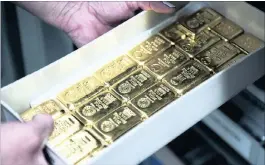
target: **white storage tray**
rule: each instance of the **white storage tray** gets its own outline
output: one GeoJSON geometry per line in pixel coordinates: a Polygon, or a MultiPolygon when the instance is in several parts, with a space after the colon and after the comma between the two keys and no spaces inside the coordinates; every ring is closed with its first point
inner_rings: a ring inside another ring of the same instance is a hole
{"type": "MultiPolygon", "coordinates": [[[[3,113],[7,114],[8,120],[21,120],[18,114],[28,109],[30,105],[35,105],[54,96],[58,92],[82,78],[90,75],[106,63],[129,50],[134,45],[150,36],[171,23],[177,18],[182,15],[190,14],[195,11],[204,6],[208,6],[219,12],[239,25],[247,32],[251,33],[264,41],[264,13],[243,2],[191,2],[173,15],[167,15],[159,14],[149,11],[143,12],[90,43],[80,49],[49,65],[1,89],[1,103],[5,108],[3,113]]],[[[189,92],[164,108],[142,123],[124,135],[85,164],[102,165],[127,165],[139,163],[162,147],[175,138],[236,94],[259,78],[265,73],[264,56],[264,47],[247,56],[229,68],[218,73],[189,92]]],[[[62,158],[55,153],[48,145],[49,153],[54,160],[54,164],[66,164],[62,158]]],[[[179,7],[187,2],[171,2],[175,5],[179,7]]]]}

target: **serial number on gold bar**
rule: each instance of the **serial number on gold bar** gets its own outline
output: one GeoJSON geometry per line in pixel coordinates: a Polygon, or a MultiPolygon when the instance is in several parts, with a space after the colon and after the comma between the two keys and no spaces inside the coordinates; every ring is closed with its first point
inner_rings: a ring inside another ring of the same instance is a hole
{"type": "Polygon", "coordinates": [[[185,52],[190,56],[193,57],[199,53],[206,49],[220,40],[220,38],[216,35],[207,30],[206,30],[199,33],[194,40],[189,38],[178,40],[180,41],[176,42],[176,46],[180,49],[181,49],[185,52]]]}
{"type": "Polygon", "coordinates": [[[130,75],[126,77],[119,82],[113,86],[114,91],[124,98],[128,100],[129,100],[133,98],[137,95],[141,93],[147,88],[154,84],[156,80],[154,76],[147,72],[147,71],[143,69],[139,69],[130,75]]]}
{"type": "Polygon", "coordinates": [[[49,143],[53,146],[55,146],[59,144],[64,140],[76,132],[80,130],[83,126],[83,125],[77,118],[72,115],[68,114],[65,115],[59,118],[54,121],[54,129],[50,137],[49,138],[49,143]]]}
{"type": "Polygon", "coordinates": [[[103,88],[104,84],[98,80],[94,77],[89,77],[85,79],[84,79],[81,81],[68,88],[62,92],[57,96],[60,101],[68,108],[71,110],[72,110],[76,107],[81,105],[91,96],[99,91],[103,88]]]}
{"type": "Polygon", "coordinates": [[[100,93],[94,97],[89,101],[85,104],[80,107],[77,108],[76,112],[76,116],[82,121],[88,125],[92,125],[93,124],[101,118],[113,111],[122,105],[122,102],[120,98],[116,95],[108,90],[105,91],[100,93]]]}
{"type": "Polygon", "coordinates": [[[232,43],[233,43],[238,46],[246,52],[246,53],[250,53],[257,50],[258,49],[263,47],[264,46],[264,42],[262,41],[258,38],[249,33],[245,33],[237,37],[233,40],[232,39],[232,43]]]}
{"type": "Polygon", "coordinates": [[[168,87],[165,84],[161,83],[157,83],[132,100],[131,103],[138,109],[143,112],[148,116],[150,116],[177,98],[177,95],[168,87]]]}
{"type": "Polygon", "coordinates": [[[218,34],[226,40],[230,40],[237,36],[243,32],[243,29],[241,27],[234,23],[230,20],[226,19],[222,19],[222,21],[214,27],[211,29],[218,34]]]}
{"type": "Polygon", "coordinates": [[[240,60],[247,55],[245,54],[238,54],[237,56],[231,59],[227,62],[218,68],[216,71],[217,72],[221,71],[229,67],[240,60]]]}
{"type": "Polygon", "coordinates": [[[91,155],[94,151],[99,150],[103,147],[103,144],[102,143],[93,132],[85,129],[83,129],[78,132],[62,142],[61,144],[55,147],[55,150],[59,153],[64,157],[66,158],[68,162],[73,164],[76,163],[86,156],[89,155],[91,155]]]}
{"type": "Polygon", "coordinates": [[[21,114],[21,118],[25,121],[29,121],[32,120],[33,117],[38,114],[47,114],[52,115],[55,119],[59,117],[65,113],[65,110],[57,103],[53,100],[49,100],[45,102],[24,112],[21,114]]]}
{"type": "Polygon", "coordinates": [[[113,61],[107,64],[100,69],[95,73],[95,77],[102,81],[103,82],[110,84],[108,85],[112,85],[116,82],[120,80],[120,78],[124,77],[124,76],[129,74],[133,71],[137,69],[137,63],[127,56],[126,55],[122,55],[124,56],[119,57],[113,61]]]}
{"type": "Polygon", "coordinates": [[[151,58],[158,53],[170,47],[171,43],[159,35],[156,35],[152,36],[139,45],[138,45],[134,48],[128,52],[128,55],[141,64],[145,62],[151,58]]]}
{"type": "Polygon", "coordinates": [[[189,60],[189,57],[183,53],[182,53],[173,46],[163,52],[162,52],[153,58],[145,64],[146,67],[157,76],[160,77],[161,77],[167,73],[170,70],[175,67],[179,67],[180,66],[189,60]]]}
{"type": "Polygon", "coordinates": [[[170,85],[174,89],[175,89],[178,94],[184,94],[190,90],[197,86],[209,77],[210,73],[210,71],[204,66],[198,62],[191,60],[193,61],[190,61],[181,67],[173,70],[169,73],[167,74],[163,80],[164,81],[170,85]]]}
{"type": "Polygon", "coordinates": [[[121,107],[111,113],[107,115],[101,119],[96,123],[95,128],[98,130],[106,136],[113,141],[120,137],[122,135],[129,130],[138,124],[142,122],[142,118],[139,112],[134,108],[128,104],[121,107]]]}
{"type": "Polygon", "coordinates": [[[195,56],[196,60],[197,59],[203,64],[207,66],[211,69],[214,70],[216,69],[232,58],[239,53],[240,53],[240,50],[235,47],[227,42],[226,42],[222,40],[217,43],[210,48],[203,52],[195,56]]]}
{"type": "Polygon", "coordinates": [[[208,28],[208,27],[212,27],[219,23],[221,21],[222,17],[220,14],[209,8],[203,8],[201,9],[193,14],[192,14],[184,19],[180,22],[182,26],[192,33],[194,35],[196,35],[202,31],[208,28]]]}

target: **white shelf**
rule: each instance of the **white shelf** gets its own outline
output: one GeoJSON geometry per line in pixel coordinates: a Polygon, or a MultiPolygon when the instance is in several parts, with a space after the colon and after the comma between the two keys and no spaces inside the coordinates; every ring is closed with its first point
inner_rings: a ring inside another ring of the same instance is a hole
{"type": "MultiPolygon", "coordinates": [[[[1,89],[1,102],[6,108],[5,113],[10,112],[12,116],[20,119],[18,114],[29,108],[30,103],[35,104],[47,99],[68,85],[78,80],[84,76],[88,76],[98,69],[107,62],[119,56],[131,46],[151,35],[158,30],[164,27],[181,15],[190,13],[204,6],[209,6],[219,12],[244,28],[246,32],[250,32],[264,41],[264,13],[243,2],[209,2],[205,3],[197,2],[191,2],[173,16],[158,14],[150,11],[141,13],[128,21],[90,43],[78,50],[32,74],[21,79],[1,89]]],[[[139,163],[151,155],[195,124],[247,86],[265,74],[264,68],[265,66],[264,47],[245,57],[237,63],[215,75],[186,94],[170,104],[136,127],[124,135],[85,164],[102,165],[134,165],[139,163]]],[[[62,165],[64,160],[60,157],[48,146],[50,153],[56,164],[62,165]]],[[[180,5],[179,1],[173,4],[180,5]]]]}

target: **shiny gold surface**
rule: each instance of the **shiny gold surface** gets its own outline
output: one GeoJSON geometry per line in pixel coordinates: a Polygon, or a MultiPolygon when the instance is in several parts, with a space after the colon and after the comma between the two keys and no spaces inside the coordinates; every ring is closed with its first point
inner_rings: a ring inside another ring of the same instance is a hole
{"type": "Polygon", "coordinates": [[[147,88],[154,84],[155,82],[155,77],[153,76],[145,70],[144,69],[140,69],[129,75],[113,86],[114,91],[118,93],[119,95],[128,100],[129,100],[133,98],[137,95],[141,93],[147,88]]]}
{"type": "Polygon", "coordinates": [[[32,120],[33,117],[38,114],[47,114],[52,115],[55,119],[59,117],[65,113],[65,110],[57,103],[53,100],[49,100],[39,105],[28,110],[27,110],[21,114],[21,118],[25,121],[29,121],[32,120]]]}
{"type": "Polygon", "coordinates": [[[184,19],[180,21],[181,25],[191,32],[195,35],[206,29],[210,27],[212,27],[219,23],[221,21],[222,17],[220,14],[209,8],[203,8],[198,11],[194,13],[189,16],[185,17],[184,19]]]}
{"type": "Polygon", "coordinates": [[[216,72],[222,71],[223,70],[229,67],[238,61],[242,58],[246,56],[246,54],[238,54],[237,56],[231,59],[217,69],[216,72]]]}
{"type": "Polygon", "coordinates": [[[160,53],[145,64],[146,67],[157,76],[161,77],[174,67],[178,67],[180,66],[189,60],[189,57],[175,48],[174,45],[163,52],[160,53]]]}
{"type": "Polygon", "coordinates": [[[243,29],[239,26],[231,21],[227,19],[223,19],[221,22],[211,29],[218,34],[226,40],[230,40],[242,33],[243,33],[243,29]]]}
{"type": "Polygon", "coordinates": [[[59,144],[64,140],[73,134],[78,131],[82,128],[83,124],[79,121],[73,116],[69,114],[67,114],[59,118],[54,121],[54,129],[50,137],[49,138],[49,143],[53,146],[55,146],[59,144]]]}
{"type": "Polygon", "coordinates": [[[118,96],[111,92],[107,90],[105,91],[100,93],[94,97],[89,101],[80,107],[78,107],[76,111],[76,115],[79,119],[80,116],[80,120],[89,125],[91,125],[93,124],[101,118],[110,113],[122,105],[122,102],[118,96]]]}
{"type": "Polygon", "coordinates": [[[124,55],[119,57],[113,61],[107,64],[100,69],[95,73],[95,77],[102,81],[111,85],[118,81],[121,78],[125,75],[127,75],[137,68],[137,64],[132,59],[127,56],[124,55]]]}
{"type": "Polygon", "coordinates": [[[94,132],[84,129],[82,130],[81,130],[64,141],[59,145],[55,147],[55,150],[62,156],[67,159],[68,162],[73,164],[76,163],[84,157],[88,155],[91,155],[93,152],[102,148],[102,144],[100,140],[92,133],[94,132]]]}
{"type": "Polygon", "coordinates": [[[264,46],[264,42],[259,39],[251,34],[249,33],[245,33],[237,37],[233,40],[232,39],[232,43],[233,43],[238,46],[242,49],[247,53],[250,53],[264,46]]]}
{"type": "Polygon", "coordinates": [[[161,83],[157,83],[132,100],[131,103],[138,109],[143,112],[148,116],[150,116],[160,109],[165,106],[171,102],[176,98],[176,94],[168,87],[165,84],[161,83]]]}
{"type": "Polygon", "coordinates": [[[203,52],[195,56],[196,60],[197,59],[203,64],[207,66],[213,70],[217,69],[219,67],[232,58],[239,53],[240,53],[240,50],[235,47],[231,44],[222,40],[217,43],[210,48],[203,52]]]}
{"type": "Polygon", "coordinates": [[[89,77],[85,79],[84,79],[65,90],[58,95],[58,100],[59,100],[66,106],[71,110],[75,109],[75,107],[82,105],[88,98],[103,88],[104,84],[98,80],[94,77],[89,77]]]}
{"type": "Polygon", "coordinates": [[[182,39],[177,42],[176,41],[176,46],[180,49],[187,53],[189,56],[193,57],[196,55],[209,47],[220,40],[220,38],[216,35],[207,30],[206,30],[199,33],[194,40],[190,38],[182,39]]]}
{"type": "Polygon", "coordinates": [[[154,35],[149,38],[142,43],[137,46],[130,51],[128,53],[130,57],[131,57],[139,63],[143,63],[151,58],[158,53],[170,47],[171,43],[159,35],[154,35]]]}
{"type": "Polygon", "coordinates": [[[105,135],[106,136],[113,141],[132,128],[142,121],[141,119],[141,115],[137,111],[136,109],[129,105],[126,105],[119,108],[111,113],[107,115],[101,119],[96,123],[95,128],[105,135]]]}
{"type": "Polygon", "coordinates": [[[179,24],[174,23],[170,25],[169,26],[162,30],[161,31],[160,33],[165,37],[171,41],[176,42],[180,39],[184,39],[188,36],[190,36],[186,33],[188,32],[184,30],[180,28],[179,29],[179,24]]]}
{"type": "Polygon", "coordinates": [[[180,94],[184,94],[193,88],[197,86],[208,78],[210,74],[209,70],[206,67],[199,63],[195,61],[189,61],[189,62],[182,66],[181,68],[177,68],[173,70],[166,76],[165,77],[163,81],[164,81],[167,83],[176,90],[176,92],[180,94]]]}

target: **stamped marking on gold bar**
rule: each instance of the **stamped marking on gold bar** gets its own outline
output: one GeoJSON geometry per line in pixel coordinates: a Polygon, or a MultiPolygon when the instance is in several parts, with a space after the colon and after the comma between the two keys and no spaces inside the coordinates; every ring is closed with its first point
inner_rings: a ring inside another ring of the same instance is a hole
{"type": "Polygon", "coordinates": [[[95,74],[95,76],[103,82],[106,82],[110,84],[111,85],[118,81],[121,78],[125,75],[129,74],[137,68],[137,63],[131,59],[127,56],[124,55],[124,56],[119,57],[113,61],[105,65],[102,69],[98,70],[95,74]]]}
{"type": "Polygon", "coordinates": [[[85,79],[84,79],[65,90],[58,95],[58,100],[59,100],[67,107],[71,110],[75,109],[75,107],[82,105],[89,97],[93,95],[99,91],[103,88],[104,84],[98,80],[94,77],[89,77],[85,79]]]}
{"type": "Polygon", "coordinates": [[[93,124],[101,118],[106,115],[110,113],[122,105],[122,102],[118,96],[114,94],[109,91],[105,91],[103,92],[102,92],[97,95],[85,104],[80,107],[77,108],[76,115],[80,120],[89,125],[91,125],[93,124]]]}
{"type": "Polygon", "coordinates": [[[186,55],[182,53],[174,47],[170,47],[170,48],[160,53],[156,56],[146,63],[146,67],[153,72],[156,76],[161,77],[174,67],[178,67],[180,66],[189,60],[189,57],[186,55]]]}
{"type": "Polygon", "coordinates": [[[139,69],[130,75],[126,77],[119,82],[113,86],[114,91],[126,99],[129,100],[133,98],[137,95],[141,93],[145,90],[152,85],[153,85],[156,80],[154,76],[153,76],[149,73],[143,69],[139,69]]]}
{"type": "Polygon", "coordinates": [[[168,87],[165,84],[161,83],[157,83],[135,98],[131,101],[133,105],[148,116],[150,116],[165,106],[171,102],[176,98],[176,94],[168,87]]]}
{"type": "Polygon", "coordinates": [[[208,27],[212,27],[217,24],[221,21],[222,17],[220,14],[209,8],[203,8],[201,9],[193,14],[192,14],[186,18],[187,19],[181,21],[181,24],[195,35],[200,32],[208,28],[208,27]]]}
{"type": "Polygon", "coordinates": [[[229,40],[230,40],[237,36],[243,32],[243,29],[239,26],[231,21],[232,20],[225,19],[224,18],[221,22],[211,29],[215,32],[224,38],[224,39],[229,40]]]}
{"type": "Polygon", "coordinates": [[[187,36],[188,35],[187,32],[182,29],[178,28],[178,24],[174,24],[176,23],[169,25],[169,26],[162,30],[161,31],[160,33],[165,37],[171,41],[173,42],[177,42],[180,39],[185,39],[187,36]]]}
{"type": "Polygon", "coordinates": [[[181,49],[187,53],[188,53],[189,56],[193,57],[196,55],[209,47],[220,40],[220,38],[209,31],[207,30],[206,30],[199,33],[194,40],[187,38],[183,40],[182,39],[177,42],[176,45],[179,49],[181,49]]]}
{"type": "Polygon", "coordinates": [[[244,57],[247,55],[245,54],[240,54],[235,57],[231,59],[227,62],[221,66],[215,71],[218,72],[230,67],[230,66],[239,61],[244,57]]]}
{"type": "Polygon", "coordinates": [[[159,35],[155,35],[146,40],[142,43],[134,48],[130,51],[128,52],[129,56],[133,58],[135,60],[141,64],[145,62],[151,58],[158,53],[170,47],[171,43],[159,35]]]}
{"type": "Polygon", "coordinates": [[[211,69],[214,70],[216,69],[232,58],[239,53],[240,53],[240,50],[235,47],[227,42],[226,42],[222,40],[220,41],[207,50],[195,56],[196,60],[197,59],[203,64],[207,66],[211,69]]]}
{"type": "Polygon", "coordinates": [[[27,110],[21,114],[21,118],[25,121],[29,121],[32,120],[33,117],[38,114],[46,114],[53,115],[51,116],[55,119],[59,117],[65,113],[65,110],[57,103],[53,100],[49,100],[39,105],[28,110],[27,110]]]}
{"type": "Polygon", "coordinates": [[[247,33],[245,33],[237,37],[233,40],[232,39],[232,43],[233,43],[238,46],[245,51],[247,52],[245,53],[250,53],[257,50],[258,49],[264,46],[264,42],[251,34],[247,33]]]}
{"type": "Polygon", "coordinates": [[[177,93],[182,94],[186,93],[187,92],[201,83],[209,77],[210,73],[210,72],[208,69],[198,62],[191,60],[193,61],[190,61],[181,67],[173,70],[164,77],[166,78],[162,79],[175,89],[177,93]]]}
{"type": "Polygon", "coordinates": [[[103,145],[99,139],[95,136],[92,131],[84,129],[83,129],[64,141],[54,149],[62,156],[66,158],[69,163],[73,164],[77,162],[83,158],[88,155],[90,155],[94,152],[102,149],[103,145]]]}
{"type": "Polygon", "coordinates": [[[96,123],[95,128],[105,135],[106,136],[113,141],[115,140],[135,126],[142,121],[140,113],[133,107],[128,104],[129,105],[125,105],[114,111],[101,119],[96,123]]]}
{"type": "Polygon", "coordinates": [[[49,143],[53,146],[55,146],[59,144],[64,140],[73,134],[81,129],[83,125],[79,120],[72,115],[68,114],[65,115],[59,118],[54,121],[54,129],[50,137],[49,138],[49,143]]]}

